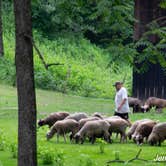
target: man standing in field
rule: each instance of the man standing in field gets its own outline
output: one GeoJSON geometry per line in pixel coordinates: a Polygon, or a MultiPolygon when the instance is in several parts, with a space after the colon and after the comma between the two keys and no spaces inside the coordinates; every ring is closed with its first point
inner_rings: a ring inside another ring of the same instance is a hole
{"type": "Polygon", "coordinates": [[[119,116],[129,122],[130,125],[132,123],[129,121],[129,117],[128,114],[130,111],[128,102],[128,98],[127,91],[125,87],[123,87],[123,83],[119,81],[114,84],[114,85],[116,89],[115,104],[116,109],[115,110],[115,114],[113,115],[119,116]]]}

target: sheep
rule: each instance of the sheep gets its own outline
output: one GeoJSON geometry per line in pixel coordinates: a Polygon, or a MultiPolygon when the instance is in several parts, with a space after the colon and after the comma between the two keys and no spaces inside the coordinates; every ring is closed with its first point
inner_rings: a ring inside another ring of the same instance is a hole
{"type": "Polygon", "coordinates": [[[164,123],[159,123],[155,125],[151,133],[148,138],[148,143],[153,146],[154,144],[155,146],[158,142],[158,146],[161,146],[161,142],[163,142],[166,138],[166,122],[162,122],[164,123]]]}
{"type": "Polygon", "coordinates": [[[110,125],[109,132],[111,136],[113,132],[118,133],[116,134],[120,133],[121,136],[120,141],[120,142],[124,142],[125,139],[126,141],[126,135],[125,131],[126,133],[126,128],[130,126],[130,124],[125,120],[121,118],[107,118],[106,120],[110,125]]]}
{"type": "Polygon", "coordinates": [[[109,129],[110,126],[109,123],[104,120],[98,120],[94,121],[90,121],[86,122],[84,126],[76,133],[74,137],[77,144],[80,140],[82,145],[83,144],[86,137],[88,137],[91,143],[94,144],[94,143],[97,137],[98,138],[103,138],[108,142],[110,142],[110,138],[109,129]]]}
{"type": "Polygon", "coordinates": [[[82,120],[80,119],[88,118],[87,114],[85,113],[75,113],[73,114],[68,116],[64,119],[73,119],[77,121],[82,120]]]}
{"type": "Polygon", "coordinates": [[[142,112],[142,107],[141,109],[142,101],[140,99],[132,97],[128,97],[129,108],[130,107],[134,108],[133,109],[133,113],[138,112],[142,112]]]}
{"type": "Polygon", "coordinates": [[[137,143],[139,145],[140,145],[144,142],[143,141],[145,137],[147,141],[148,137],[152,131],[153,127],[158,123],[152,120],[147,121],[149,120],[146,121],[141,123],[137,126],[137,127],[133,135],[132,134],[133,141],[137,143]]]}
{"type": "Polygon", "coordinates": [[[108,117],[104,118],[104,120],[115,119],[123,119],[119,116],[110,116],[112,117],[108,117]]]}
{"type": "Polygon", "coordinates": [[[68,115],[69,117],[69,113],[67,112],[54,112],[56,113],[52,113],[47,117],[43,119],[41,119],[38,121],[38,125],[39,127],[44,125],[48,125],[49,127],[50,128],[53,124],[54,126],[54,124],[56,121],[65,119],[68,115]]]}
{"type": "Polygon", "coordinates": [[[58,121],[52,126],[50,130],[47,134],[46,136],[47,140],[51,139],[54,135],[56,132],[57,134],[57,142],[59,142],[59,136],[62,135],[63,135],[64,139],[64,142],[66,142],[66,138],[65,134],[70,133],[71,131],[70,140],[71,142],[73,138],[73,137],[78,130],[79,126],[79,124],[76,120],[70,119],[65,119],[61,121],[58,121]]]}
{"type": "Polygon", "coordinates": [[[144,109],[144,113],[145,112],[149,111],[152,107],[156,107],[157,110],[161,111],[162,108],[166,107],[166,100],[165,99],[161,99],[156,97],[149,97],[146,101],[143,107],[142,108],[144,109]]]}
{"type": "Polygon", "coordinates": [[[91,116],[95,117],[99,117],[97,118],[103,119],[105,117],[101,115],[103,114],[96,112],[91,116]]]}
{"type": "Polygon", "coordinates": [[[127,135],[129,139],[130,141],[132,137],[132,136],[134,133],[138,125],[143,122],[150,120],[151,119],[141,119],[143,120],[138,120],[133,123],[128,132],[127,135]]]}
{"type": "Polygon", "coordinates": [[[88,117],[90,118],[81,119],[79,122],[79,129],[81,129],[84,125],[86,122],[91,121],[98,120],[102,120],[100,118],[96,117],[88,117]]]}

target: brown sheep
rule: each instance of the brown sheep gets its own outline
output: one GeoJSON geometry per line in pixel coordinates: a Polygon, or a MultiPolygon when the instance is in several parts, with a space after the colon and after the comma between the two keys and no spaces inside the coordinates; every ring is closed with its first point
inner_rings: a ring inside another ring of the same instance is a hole
{"type": "Polygon", "coordinates": [[[63,135],[64,139],[65,143],[66,142],[66,138],[65,134],[72,132],[71,133],[70,138],[70,142],[77,131],[78,131],[79,127],[79,123],[76,121],[72,119],[64,119],[66,120],[58,121],[51,127],[51,128],[49,132],[48,132],[46,136],[48,141],[50,139],[55,135],[53,134],[57,133],[57,142],[59,142],[59,136],[62,135],[63,135]]]}
{"type": "Polygon", "coordinates": [[[88,137],[89,138],[91,143],[94,144],[94,143],[97,137],[98,138],[103,138],[108,142],[110,142],[110,138],[109,129],[110,126],[109,123],[104,120],[99,120],[95,121],[90,121],[86,122],[84,126],[76,133],[74,137],[76,141],[76,143],[79,143],[80,140],[82,145],[83,144],[86,137],[88,137]]]}
{"type": "Polygon", "coordinates": [[[119,132],[121,136],[120,141],[120,142],[124,142],[125,139],[126,141],[126,128],[130,126],[130,124],[125,120],[121,118],[107,118],[106,121],[109,122],[110,125],[109,132],[111,136],[113,132],[118,134],[119,132]]]}
{"type": "Polygon", "coordinates": [[[156,97],[149,97],[146,101],[143,107],[142,108],[144,109],[144,113],[145,112],[149,111],[152,107],[156,107],[156,109],[161,111],[162,108],[166,107],[166,100],[165,99],[161,99],[156,97]]]}
{"type": "Polygon", "coordinates": [[[79,122],[79,129],[81,129],[84,125],[86,122],[91,121],[98,120],[102,120],[100,118],[96,117],[88,117],[90,118],[81,119],[79,122]]]}
{"type": "Polygon", "coordinates": [[[101,113],[96,112],[91,116],[93,117],[97,117],[101,119],[105,118],[104,117],[101,113]]]}
{"type": "Polygon", "coordinates": [[[146,121],[139,124],[136,129],[133,135],[132,134],[133,141],[137,143],[139,145],[143,143],[144,138],[146,138],[146,140],[147,140],[149,136],[152,131],[153,127],[158,123],[152,120],[148,120],[150,121],[146,121]]]}
{"type": "Polygon", "coordinates": [[[161,146],[161,142],[163,142],[166,138],[166,122],[162,122],[164,123],[159,123],[155,125],[151,133],[148,138],[148,143],[153,146],[154,144],[155,146],[158,142],[158,146],[161,146]]]}
{"type": "Polygon", "coordinates": [[[66,119],[73,119],[77,121],[82,120],[80,119],[88,118],[87,114],[85,113],[75,113],[73,114],[72,114],[65,118],[66,119]]]}
{"type": "Polygon", "coordinates": [[[143,109],[141,108],[142,104],[142,101],[140,99],[132,97],[128,97],[129,108],[130,107],[134,108],[133,109],[133,113],[139,112],[143,112],[143,109]]]}
{"type": "Polygon", "coordinates": [[[38,126],[48,125],[49,127],[50,128],[53,124],[54,126],[54,124],[56,121],[65,119],[68,115],[69,117],[69,113],[67,112],[54,112],[56,113],[52,113],[47,117],[43,119],[40,119],[38,122],[38,126]]]}
{"type": "Polygon", "coordinates": [[[138,120],[133,123],[128,132],[127,135],[129,139],[130,141],[132,137],[132,136],[134,133],[138,125],[143,122],[150,120],[148,119],[141,119],[143,120],[138,120]]]}

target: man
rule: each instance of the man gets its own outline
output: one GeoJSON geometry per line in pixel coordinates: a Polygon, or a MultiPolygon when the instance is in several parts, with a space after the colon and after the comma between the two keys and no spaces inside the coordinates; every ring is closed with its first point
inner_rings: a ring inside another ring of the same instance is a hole
{"type": "Polygon", "coordinates": [[[114,84],[114,85],[116,89],[115,104],[116,109],[115,110],[115,114],[113,115],[119,116],[124,119],[128,121],[130,125],[132,123],[128,120],[129,118],[128,114],[130,111],[128,101],[127,91],[126,88],[123,87],[123,83],[119,81],[114,84]]]}

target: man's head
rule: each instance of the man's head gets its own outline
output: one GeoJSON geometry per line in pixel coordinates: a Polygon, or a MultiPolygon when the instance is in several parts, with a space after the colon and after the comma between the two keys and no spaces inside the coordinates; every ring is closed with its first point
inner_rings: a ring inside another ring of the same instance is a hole
{"type": "Polygon", "coordinates": [[[123,84],[122,82],[118,81],[117,82],[116,81],[114,85],[117,91],[120,90],[123,84]]]}

